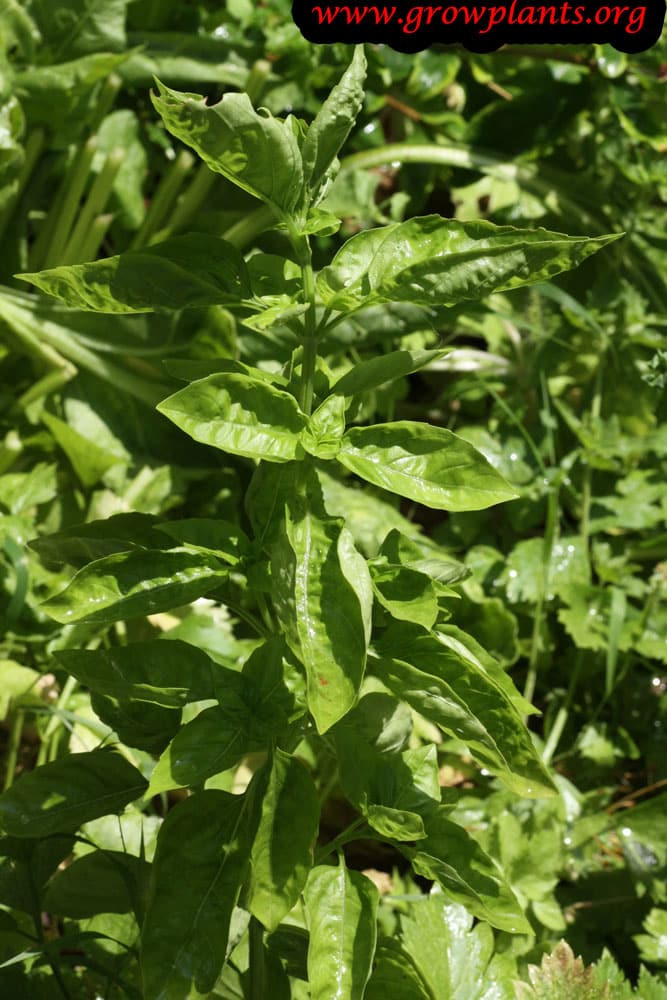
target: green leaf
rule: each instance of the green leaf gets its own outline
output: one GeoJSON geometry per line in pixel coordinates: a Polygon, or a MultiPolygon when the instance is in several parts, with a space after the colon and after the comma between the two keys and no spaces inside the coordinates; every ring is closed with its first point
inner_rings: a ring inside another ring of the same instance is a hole
{"type": "Polygon", "coordinates": [[[351,62],[338,83],[331,90],[308,129],[302,148],[303,167],[306,184],[312,191],[316,191],[348,136],[363,105],[364,97],[364,82],[366,74],[366,60],[362,45],[355,47],[351,62]]]}
{"type": "Polygon", "coordinates": [[[419,624],[429,629],[435,624],[439,610],[437,596],[431,581],[428,576],[403,566],[389,563],[383,557],[369,562],[374,593],[379,602],[396,619],[419,624]]]}
{"type": "Polygon", "coordinates": [[[199,551],[212,554],[232,565],[238,564],[242,555],[248,552],[250,545],[248,538],[240,527],[222,519],[198,517],[160,523],[160,530],[182,544],[199,551]]]}
{"type": "Polygon", "coordinates": [[[459,641],[439,632],[430,633],[420,627],[403,624],[390,627],[375,646],[383,659],[373,663],[373,669],[396,696],[402,699],[450,735],[464,742],[479,761],[518,794],[530,796],[554,795],[553,785],[536,751],[516,705],[494,674],[459,641]]]}
{"type": "Polygon", "coordinates": [[[174,737],[178,730],[181,722],[181,710],[144,702],[137,702],[128,698],[119,698],[92,691],[90,695],[91,707],[95,713],[118,737],[125,745],[143,750],[151,754],[160,754],[174,737]]]}
{"type": "Polygon", "coordinates": [[[619,238],[619,234],[595,237],[572,237],[538,228],[527,230],[495,225],[484,221],[464,222],[433,215],[362,232],[348,240],[318,277],[317,288],[326,306],[338,310],[352,309],[384,302],[402,301],[427,306],[450,306],[469,299],[481,299],[492,293],[544,280],[573,267],[607,244],[619,238]]]}
{"type": "Polygon", "coordinates": [[[125,25],[126,9],[130,0],[70,0],[65,4],[48,0],[34,0],[29,11],[40,30],[43,39],[50,51],[60,57],[103,50],[117,51],[126,47],[125,25]]]}
{"type": "Polygon", "coordinates": [[[24,775],[0,797],[0,825],[6,833],[18,837],[44,837],[52,834],[74,831],[84,823],[101,816],[120,812],[127,804],[142,796],[147,784],[141,773],[119,754],[102,749],[89,752],[75,754],[42,766],[24,775]]]}
{"type": "Polygon", "coordinates": [[[213,558],[187,552],[132,551],[116,553],[93,562],[78,571],[65,589],[42,604],[44,611],[61,624],[71,624],[78,621],[96,622],[106,624],[128,618],[143,616],[171,609],[192,602],[221,584],[227,577],[227,571],[213,558]]]}
{"type": "Polygon", "coordinates": [[[308,425],[302,436],[303,447],[311,454],[323,460],[327,460],[335,457],[339,451],[341,440],[345,431],[345,402],[343,397],[330,396],[316,409],[309,419],[308,425]]]}
{"type": "Polygon", "coordinates": [[[210,776],[234,766],[244,754],[268,749],[272,741],[280,737],[303,711],[298,690],[290,690],[287,680],[288,668],[284,658],[285,648],[281,639],[266,642],[252,653],[240,673],[220,667],[216,672],[216,692],[219,704],[203,711],[180,730],[160,759],[152,775],[148,797],[173,788],[199,785],[210,776]]]}
{"type": "Polygon", "coordinates": [[[653,908],[643,922],[645,934],[634,935],[633,940],[639,949],[642,960],[655,965],[667,966],[667,910],[663,909],[653,908]]]}
{"type": "Polygon", "coordinates": [[[503,878],[500,871],[477,843],[460,827],[446,818],[444,809],[440,807],[424,815],[425,839],[419,841],[414,849],[402,846],[401,850],[410,861],[416,873],[437,882],[448,896],[465,907],[476,916],[498,928],[513,933],[531,933],[531,929],[512,891],[503,878]]]}
{"type": "Polygon", "coordinates": [[[74,308],[105,313],[136,313],[218,305],[234,305],[250,293],[248,277],[240,252],[225,240],[202,234],[190,234],[172,238],[162,243],[89,263],[57,267],[36,273],[24,273],[17,276],[74,308]]]}
{"type": "Polygon", "coordinates": [[[194,94],[176,92],[157,81],[159,96],[152,99],[169,132],[195,150],[211,170],[222,174],[235,184],[272,207],[278,215],[291,216],[303,198],[304,181],[301,155],[293,121],[276,119],[267,110],[260,114],[254,110],[247,94],[227,93],[218,104],[208,107],[204,98],[194,94]]]}
{"type": "Polygon", "coordinates": [[[157,409],[195,440],[233,454],[273,462],[286,462],[304,456],[299,437],[307,425],[307,418],[302,414],[294,397],[264,381],[244,374],[218,373],[196,381],[175,393],[158,405],[157,409]]]}
{"type": "Polygon", "coordinates": [[[261,804],[261,814],[251,853],[251,871],[247,908],[272,933],[296,903],[303,889],[312,865],[313,846],[317,835],[320,810],[319,799],[313,779],[304,765],[295,757],[276,749],[272,755],[268,780],[261,804]]]}
{"type": "Polygon", "coordinates": [[[70,835],[56,835],[41,839],[6,837],[0,838],[0,903],[13,909],[18,909],[33,915],[40,904],[44,884],[60,864],[71,852],[74,841],[70,835]]]}
{"type": "Polygon", "coordinates": [[[437,1000],[443,994],[434,995],[428,988],[411,958],[400,946],[397,941],[386,939],[378,943],[373,971],[364,995],[364,1000],[387,1000],[394,997],[404,1000],[437,1000]]]}
{"type": "Polygon", "coordinates": [[[349,711],[356,699],[364,673],[371,621],[372,593],[369,572],[364,559],[356,550],[349,534],[338,520],[318,516],[311,506],[313,493],[309,490],[309,497],[293,496],[286,506],[285,535],[274,549],[272,567],[275,591],[274,600],[291,642],[298,651],[306,669],[308,689],[308,705],[320,733],[324,732],[349,711]]]}
{"type": "Polygon", "coordinates": [[[349,429],[343,438],[337,458],[345,467],[371,483],[431,508],[454,511],[483,509],[498,503],[516,498],[517,494],[476,449],[446,429],[408,421],[401,421],[349,429]]]}
{"type": "Polygon", "coordinates": [[[231,916],[246,874],[250,846],[248,836],[248,795],[238,796],[215,790],[199,793],[180,803],[169,812],[160,830],[151,875],[146,915],[142,931],[141,960],[145,1000],[184,1000],[195,992],[207,993],[212,990],[224,963],[231,916]]]}
{"type": "Polygon", "coordinates": [[[338,867],[319,866],[312,871],[305,889],[306,914],[310,935],[308,954],[308,975],[312,1000],[330,1000],[335,996],[348,1000],[362,1000],[371,971],[375,951],[377,934],[376,919],[379,896],[376,888],[369,879],[357,872],[348,871],[342,859],[338,867]]]}
{"type": "Polygon", "coordinates": [[[172,708],[181,708],[190,701],[198,701],[213,697],[215,690],[215,674],[219,671],[208,655],[193,645],[176,639],[166,642],[153,640],[114,647],[91,650],[58,650],[53,655],[66,671],[91,690],[105,695],[172,708]]]}
{"type": "Polygon", "coordinates": [[[58,564],[66,563],[79,567],[114,553],[129,551],[138,548],[172,548],[174,543],[171,538],[156,528],[159,519],[151,515],[134,512],[115,514],[107,518],[65,528],[60,532],[33,539],[29,544],[44,562],[58,564]]]}
{"type": "Polygon", "coordinates": [[[129,913],[141,906],[141,901],[149,875],[150,867],[146,861],[127,853],[112,851],[93,851],[79,858],[55,875],[48,884],[43,901],[44,908],[57,915],[74,919],[83,919],[95,916],[99,913],[129,913]]]}
{"type": "Polygon", "coordinates": [[[377,388],[382,385],[418,371],[447,354],[450,348],[430,350],[399,350],[360,362],[338,380],[331,388],[331,394],[349,397],[377,388]]]}
{"type": "Polygon", "coordinates": [[[64,451],[83,486],[89,487],[97,483],[110,468],[124,462],[123,458],[103,448],[76,431],[65,422],[51,414],[43,412],[41,418],[48,428],[56,441],[64,451]]]}

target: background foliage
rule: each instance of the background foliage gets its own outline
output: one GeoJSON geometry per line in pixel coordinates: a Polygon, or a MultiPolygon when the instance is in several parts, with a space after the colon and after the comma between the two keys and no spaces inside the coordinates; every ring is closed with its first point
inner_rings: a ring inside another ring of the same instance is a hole
{"type": "MultiPolygon", "coordinates": [[[[560,794],[556,798],[523,799],[473,762],[466,746],[414,715],[409,752],[436,741],[438,781],[453,805],[450,814],[498,864],[529,920],[524,934],[495,929],[409,874],[404,855],[364,838],[346,846],[348,891],[364,913],[366,884],[355,871],[370,870],[379,890],[376,963],[365,997],[383,996],[401,968],[403,997],[581,997],[667,997],[667,828],[665,822],[667,715],[667,501],[665,493],[667,367],[664,203],[667,191],[664,45],[632,57],[603,48],[509,49],[484,57],[449,48],[407,56],[371,47],[364,103],[323,208],[343,220],[342,230],[314,234],[315,267],[325,266],[345,238],[366,228],[431,214],[582,235],[627,234],[573,271],[541,284],[435,312],[395,303],[341,324],[322,348],[338,375],[381,352],[453,347],[420,370],[355,396],[358,422],[420,419],[455,432],[480,450],[520,497],[486,510],[443,513],[331,478],[323,480],[328,506],[346,517],[364,557],[387,557],[388,529],[436,544],[438,558],[464,563],[447,621],[475,637],[541,712],[528,720],[534,743],[560,794]]],[[[315,48],[300,38],[285,3],[69,2],[6,0],[0,9],[0,584],[4,788],[19,790],[36,765],[72,766],[103,744],[120,743],[120,764],[95,756],[98,782],[115,795],[112,812],[137,799],[120,817],[80,818],[78,838],[45,827],[43,841],[22,840],[4,819],[0,883],[0,983],[8,996],[140,996],[137,948],[147,874],[162,821],[188,823],[181,792],[160,784],[153,765],[179,726],[180,696],[132,705],[87,675],[80,649],[109,651],[163,636],[197,645],[221,666],[236,670],[256,646],[255,622],[241,587],[216,601],[184,591],[176,612],[60,625],[41,606],[71,579],[74,568],[118,551],[118,538],[70,528],[117,514],[129,544],[169,549],[155,524],[195,518],[218,518],[239,529],[249,463],[195,444],[154,407],[218,357],[278,372],[297,344],[292,324],[262,328],[217,305],[168,314],[102,316],[72,309],[30,292],[13,274],[102,258],[193,231],[227,239],[244,253],[287,254],[286,238],[255,199],[210,170],[164,128],[149,99],[154,75],[170,87],[209,95],[241,91],[276,115],[312,120],[350,60],[346,46],[315,48]],[[149,802],[122,766],[127,760],[152,784],[149,802]]],[[[324,743],[300,746],[323,809],[318,845],[335,840],[354,820],[349,783],[324,743]]],[[[265,964],[276,997],[308,997],[303,921],[297,916],[266,939],[265,964]]],[[[210,996],[249,997],[249,934],[234,911],[228,965],[210,996]]],[[[260,764],[250,744],[243,762],[197,778],[213,796],[243,790],[260,764]]],[[[288,271],[266,285],[279,315],[296,277],[288,271]]],[[[442,594],[420,594],[405,616],[418,623],[442,594]]],[[[183,907],[192,888],[184,878],[169,906],[183,907]]]]}

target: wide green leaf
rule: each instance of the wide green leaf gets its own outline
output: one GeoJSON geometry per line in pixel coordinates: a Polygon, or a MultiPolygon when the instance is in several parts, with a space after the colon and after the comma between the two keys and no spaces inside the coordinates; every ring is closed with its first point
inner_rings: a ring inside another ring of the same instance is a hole
{"type": "Polygon", "coordinates": [[[447,819],[443,808],[437,808],[424,817],[426,837],[413,848],[401,846],[402,853],[410,860],[416,873],[437,882],[449,897],[465,906],[474,915],[500,929],[513,933],[530,933],[531,929],[509,885],[505,882],[499,869],[471,836],[461,827],[447,819]]]}
{"type": "Polygon", "coordinates": [[[481,221],[468,222],[431,215],[359,233],[342,246],[330,265],[320,273],[317,285],[320,296],[329,308],[344,310],[386,302],[403,301],[431,307],[451,306],[466,300],[483,298],[491,293],[545,280],[573,267],[607,244],[618,238],[617,234],[595,237],[573,237],[539,228],[525,230],[481,221]]]}
{"type": "Polygon", "coordinates": [[[428,576],[405,566],[389,563],[383,557],[369,562],[374,593],[379,603],[396,619],[415,623],[430,628],[435,624],[439,610],[436,592],[428,576]]]}
{"type": "Polygon", "coordinates": [[[291,215],[302,200],[304,184],[302,160],[294,120],[281,121],[265,111],[261,114],[255,111],[247,95],[228,92],[219,103],[211,107],[198,95],[171,90],[158,81],[159,96],[153,98],[153,103],[169,132],[195,150],[211,170],[222,174],[235,184],[268,204],[280,215],[291,215]]]}
{"type": "Polygon", "coordinates": [[[78,571],[65,589],[42,604],[42,608],[54,619],[63,624],[71,624],[82,620],[107,624],[127,618],[143,616],[171,609],[191,602],[218,586],[227,578],[227,570],[213,558],[190,552],[132,551],[112,554],[87,565],[78,571]]]}
{"type": "Polygon", "coordinates": [[[401,623],[388,629],[375,646],[382,660],[373,662],[373,669],[394,694],[405,701],[451,736],[464,742],[479,761],[518,794],[530,796],[550,795],[554,793],[553,785],[537,753],[517,707],[504,687],[479,659],[469,653],[461,642],[451,642],[448,635],[401,623]]]}
{"type": "Polygon", "coordinates": [[[159,404],[157,409],[195,440],[233,454],[273,462],[287,462],[304,455],[299,436],[307,425],[307,420],[292,395],[273,386],[265,380],[239,373],[217,373],[191,383],[159,404]]]}
{"type": "Polygon", "coordinates": [[[46,837],[42,839],[27,837],[0,837],[0,904],[32,914],[39,908],[44,884],[71,852],[74,842],[73,836],[67,834],[46,837]]]}
{"type": "Polygon", "coordinates": [[[224,963],[231,916],[246,874],[250,844],[248,840],[249,795],[237,796],[215,790],[201,792],[182,802],[169,812],[160,830],[151,875],[146,915],[142,931],[141,958],[145,1000],[184,1000],[198,993],[210,993],[224,963]]]}
{"type": "Polygon", "coordinates": [[[378,942],[373,972],[364,995],[364,1000],[388,1000],[388,998],[398,997],[402,1000],[439,1000],[440,994],[434,995],[428,988],[411,957],[395,940],[387,938],[378,942]]]}
{"type": "Polygon", "coordinates": [[[295,905],[304,886],[312,865],[312,852],[318,829],[320,806],[316,787],[308,769],[294,757],[276,748],[272,755],[269,773],[261,804],[261,813],[251,852],[251,872],[247,907],[270,933],[275,930],[283,918],[295,905]]]}
{"type": "Polygon", "coordinates": [[[97,850],[81,856],[54,876],[48,884],[44,898],[44,906],[49,912],[74,919],[85,919],[101,913],[127,913],[141,910],[150,868],[146,861],[131,854],[115,851],[97,850]]]}
{"type": "Polygon", "coordinates": [[[370,880],[360,873],[348,870],[342,861],[338,867],[319,866],[312,871],[305,889],[306,914],[310,937],[308,952],[308,975],[312,1000],[331,1000],[336,996],[348,1000],[362,1000],[372,967],[377,937],[376,916],[379,896],[376,888],[370,880]]]}
{"type": "Polygon", "coordinates": [[[308,705],[320,732],[324,732],[350,710],[356,699],[364,673],[367,647],[370,636],[372,593],[369,572],[365,561],[355,548],[351,537],[338,520],[320,516],[311,508],[312,499],[298,495],[289,501],[286,508],[285,535],[274,548],[273,559],[274,597],[289,638],[297,650],[305,666],[308,686],[308,705]]]}
{"type": "Polygon", "coordinates": [[[153,640],[120,646],[90,650],[60,650],[55,652],[55,657],[68,673],[75,677],[89,689],[104,695],[150,703],[169,708],[180,708],[190,701],[198,701],[214,697],[215,689],[214,673],[219,670],[206,653],[194,646],[179,640],[163,642],[153,640]]]}
{"type": "Polygon", "coordinates": [[[302,148],[303,167],[306,183],[311,190],[317,190],[350,132],[364,101],[364,90],[363,86],[366,74],[366,60],[362,45],[355,47],[352,59],[340,80],[331,90],[308,129],[302,148]]]}
{"type": "Polygon", "coordinates": [[[0,797],[0,825],[5,832],[15,837],[43,837],[51,834],[74,831],[84,823],[96,818],[121,811],[128,803],[142,796],[147,784],[140,772],[118,753],[102,749],[68,756],[40,767],[24,775],[0,797]]]}
{"type": "Polygon", "coordinates": [[[201,233],[175,237],[159,244],[88,263],[57,267],[37,273],[25,273],[17,276],[74,308],[105,313],[136,313],[218,305],[235,305],[250,294],[249,280],[243,258],[236,248],[219,238],[201,233]]]}
{"type": "Polygon", "coordinates": [[[292,686],[282,640],[269,640],[254,651],[248,659],[241,673],[218,667],[215,676],[215,686],[218,705],[206,709],[181,728],[161,757],[153,773],[148,793],[151,796],[168,789],[199,785],[209,777],[234,765],[245,754],[266,749],[287,730],[291,722],[304,712],[299,691],[292,686]]]}
{"type": "Polygon", "coordinates": [[[344,466],[371,483],[431,508],[454,511],[483,509],[497,503],[517,498],[517,494],[477,450],[453,433],[443,428],[407,421],[389,423],[348,429],[336,457],[344,466]]]}

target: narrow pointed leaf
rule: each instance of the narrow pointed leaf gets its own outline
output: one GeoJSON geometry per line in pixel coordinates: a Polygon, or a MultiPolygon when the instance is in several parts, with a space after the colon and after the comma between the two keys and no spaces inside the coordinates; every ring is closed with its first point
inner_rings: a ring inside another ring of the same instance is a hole
{"type": "Polygon", "coordinates": [[[369,572],[364,559],[355,549],[350,535],[337,520],[318,516],[312,509],[307,498],[296,497],[287,505],[285,535],[274,551],[275,600],[292,642],[298,649],[306,670],[308,685],[308,705],[320,732],[324,732],[347,712],[355,702],[364,673],[370,626],[372,595],[369,572]]]}
{"type": "Polygon", "coordinates": [[[518,794],[530,796],[554,795],[553,785],[534,747],[519,711],[501,683],[472,655],[467,654],[462,644],[449,645],[447,636],[440,637],[417,626],[403,624],[390,627],[375,647],[383,659],[374,664],[374,670],[391,691],[449,734],[465,743],[476,758],[518,794]]]}
{"type": "Polygon", "coordinates": [[[336,457],[347,468],[368,481],[387,490],[432,508],[453,511],[484,509],[497,503],[517,498],[514,490],[477,450],[461,438],[446,429],[408,421],[353,428],[346,432],[336,457]]]}
{"type": "Polygon", "coordinates": [[[462,301],[483,298],[496,291],[507,290],[547,279],[578,264],[593,253],[618,238],[619,234],[596,237],[569,236],[537,228],[529,230],[497,225],[484,221],[464,222],[431,215],[356,234],[338,251],[332,263],[320,273],[317,285],[320,296],[328,307],[336,309],[356,308],[382,302],[402,301],[427,306],[450,306],[462,301]]]}
{"type": "Polygon", "coordinates": [[[171,90],[158,81],[159,96],[153,98],[153,103],[169,132],[195,150],[211,170],[222,174],[237,185],[274,208],[278,214],[292,214],[303,195],[303,169],[299,145],[291,122],[277,119],[267,112],[260,114],[254,109],[246,94],[227,93],[217,105],[208,107],[204,98],[198,95],[171,90]]]}
{"type": "Polygon", "coordinates": [[[429,350],[399,350],[360,362],[338,380],[331,389],[331,394],[349,397],[374,389],[386,383],[418,371],[449,353],[450,348],[429,350]]]}
{"type": "Polygon", "coordinates": [[[379,896],[376,888],[369,879],[357,872],[349,871],[342,862],[338,867],[319,866],[312,871],[305,890],[306,913],[310,937],[308,953],[308,974],[312,1000],[331,1000],[335,997],[347,1000],[362,1000],[365,988],[371,973],[377,938],[376,916],[379,896]]]}
{"type": "Polygon", "coordinates": [[[84,823],[102,816],[120,812],[130,802],[142,796],[147,784],[140,772],[118,753],[100,750],[75,754],[42,766],[24,775],[0,797],[0,825],[5,832],[15,837],[43,837],[51,834],[74,831],[84,823]]]}
{"type": "Polygon", "coordinates": [[[179,640],[163,642],[153,640],[104,649],[88,650],[62,650],[54,652],[55,657],[65,670],[91,690],[104,695],[150,703],[169,708],[180,708],[190,701],[198,701],[214,697],[215,690],[214,673],[218,670],[206,653],[194,646],[179,640]]]}
{"type": "Polygon", "coordinates": [[[444,809],[436,809],[425,818],[426,839],[419,841],[414,849],[402,847],[402,851],[410,860],[416,873],[436,881],[449,897],[465,906],[474,915],[500,929],[513,933],[531,933],[531,929],[513,892],[492,860],[466,831],[446,818],[444,809]]]}
{"type": "Polygon", "coordinates": [[[174,541],[156,527],[160,519],[151,515],[134,512],[115,514],[106,518],[66,528],[59,532],[34,539],[28,544],[43,561],[56,564],[68,563],[73,566],[80,567],[108,555],[137,548],[164,549],[175,547],[174,541]]]}
{"type": "Polygon", "coordinates": [[[144,860],[131,854],[115,851],[99,850],[83,855],[55,875],[48,884],[43,902],[44,907],[51,913],[74,919],[85,919],[101,913],[129,913],[141,907],[151,866],[144,860]]]}
{"type": "Polygon", "coordinates": [[[320,810],[317,789],[309,772],[297,759],[278,749],[272,754],[271,766],[261,804],[261,813],[251,852],[251,871],[248,908],[270,933],[274,931],[299,898],[311,868],[313,847],[317,835],[320,810]]]}
{"type": "Polygon", "coordinates": [[[303,455],[299,434],[307,427],[307,420],[292,395],[273,386],[264,380],[238,373],[218,373],[192,383],[160,403],[157,408],[174,423],[197,441],[236,455],[273,462],[287,462],[303,455]]]}
{"type": "Polygon", "coordinates": [[[249,281],[244,261],[239,251],[224,240],[203,233],[176,237],[159,244],[88,263],[57,267],[37,273],[26,273],[17,276],[74,308],[105,313],[136,313],[218,305],[235,305],[250,294],[249,281]]]}
{"type": "Polygon", "coordinates": [[[42,604],[42,608],[54,619],[64,625],[80,621],[107,623],[169,610],[191,602],[218,586],[227,578],[227,571],[213,558],[187,552],[154,552],[133,551],[113,554],[93,562],[78,571],[65,589],[42,604]]]}
{"type": "Polygon", "coordinates": [[[309,128],[302,149],[303,165],[306,182],[311,189],[316,189],[347,138],[363,105],[364,97],[364,90],[363,86],[366,74],[366,61],[362,45],[355,47],[352,60],[340,80],[330,92],[309,128]]]}
{"type": "Polygon", "coordinates": [[[145,1000],[186,1000],[197,992],[206,994],[212,990],[224,963],[231,916],[247,869],[249,845],[247,837],[248,795],[236,796],[221,791],[211,790],[198,793],[175,807],[167,816],[160,830],[151,876],[146,914],[142,932],[141,959],[145,1000]]]}

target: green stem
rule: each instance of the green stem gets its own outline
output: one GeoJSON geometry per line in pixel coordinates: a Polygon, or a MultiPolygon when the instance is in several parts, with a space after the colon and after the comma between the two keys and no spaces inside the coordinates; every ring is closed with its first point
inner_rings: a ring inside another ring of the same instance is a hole
{"type": "Polygon", "coordinates": [[[233,225],[223,233],[223,238],[239,249],[244,249],[250,245],[256,237],[276,223],[276,217],[273,211],[267,206],[263,206],[250,213],[233,225]]]}
{"type": "Polygon", "coordinates": [[[307,237],[301,237],[291,234],[291,240],[297,255],[301,269],[303,292],[307,308],[304,318],[303,337],[302,371],[299,389],[299,403],[303,413],[309,416],[312,411],[315,372],[317,356],[317,327],[315,285],[312,263],[312,253],[307,237]]]}
{"type": "Polygon", "coordinates": [[[100,91],[94,116],[91,122],[90,128],[93,133],[97,131],[104,119],[111,110],[122,85],[122,79],[117,73],[111,73],[104,83],[103,87],[100,91]]]}
{"type": "Polygon", "coordinates": [[[271,72],[271,63],[265,59],[258,59],[252,66],[247,78],[245,86],[245,90],[253,105],[256,106],[261,97],[271,72]]]}
{"type": "Polygon", "coordinates": [[[201,163],[197,169],[194,177],[184,193],[179,200],[168,225],[161,231],[161,236],[166,237],[173,233],[177,233],[188,227],[192,219],[204,202],[216,181],[218,177],[205,163],[201,163]]]}
{"type": "Polygon", "coordinates": [[[86,233],[79,250],[79,263],[96,260],[102,243],[113,220],[113,216],[110,212],[106,214],[99,215],[94,219],[87,234],[86,233]]]}
{"type": "Polygon", "coordinates": [[[265,984],[266,984],[263,934],[264,930],[262,925],[255,917],[251,917],[249,928],[249,973],[250,985],[249,996],[250,1000],[266,1000],[265,984]]]}
{"type": "MultiPolygon", "coordinates": [[[[589,543],[590,533],[590,512],[592,493],[592,468],[585,454],[582,460],[586,463],[583,474],[582,485],[582,499],[580,529],[585,549],[586,557],[590,567],[589,543]]],[[[594,392],[591,408],[591,416],[594,420],[598,420],[601,414],[603,368],[605,352],[603,347],[596,373],[594,392]]]]}
{"type": "Polygon", "coordinates": [[[550,763],[556,750],[568,719],[583,660],[583,650],[578,650],[565,702],[559,709],[556,718],[548,736],[541,758],[546,766],[550,763]]]}
{"type": "Polygon", "coordinates": [[[42,231],[35,243],[31,257],[31,268],[36,269],[55,266],[61,263],[61,255],[67,240],[89,177],[91,167],[97,148],[97,140],[93,137],[79,150],[70,167],[66,172],[52,207],[45,221],[42,231]]]}
{"type": "Polygon", "coordinates": [[[60,727],[63,723],[59,713],[65,709],[70,698],[77,686],[78,682],[74,677],[70,676],[65,683],[56,704],[46,729],[41,743],[37,761],[37,766],[46,763],[50,755],[50,743],[60,727]]]}
{"type": "Polygon", "coordinates": [[[548,599],[548,593],[550,578],[550,567],[558,520],[558,494],[555,489],[548,495],[547,508],[547,516],[543,541],[542,564],[542,571],[539,592],[535,610],[528,670],[524,691],[524,696],[529,702],[533,701],[537,676],[539,655],[541,648],[541,635],[545,604],[548,599]]]}
{"type": "Polygon", "coordinates": [[[104,211],[113,187],[115,180],[124,158],[124,151],[119,148],[109,153],[105,160],[101,170],[95,179],[62,255],[62,259],[55,263],[74,264],[83,262],[82,250],[95,219],[98,214],[104,211]]]}
{"type": "Polygon", "coordinates": [[[317,850],[315,856],[315,863],[320,864],[330,855],[335,852],[345,844],[352,840],[357,839],[357,831],[367,824],[364,817],[358,817],[335,838],[317,850]]]}
{"type": "Polygon", "coordinates": [[[159,229],[177,198],[179,192],[195,162],[195,158],[185,149],[176,158],[162,178],[156,190],[145,218],[131,245],[131,249],[138,249],[149,244],[153,236],[159,229]]]}
{"type": "Polygon", "coordinates": [[[25,713],[21,710],[17,710],[10,730],[9,743],[7,749],[5,781],[4,782],[3,790],[6,791],[12,786],[17,765],[23,728],[25,713]]]}

